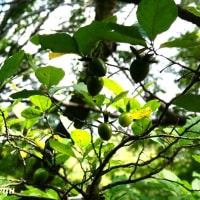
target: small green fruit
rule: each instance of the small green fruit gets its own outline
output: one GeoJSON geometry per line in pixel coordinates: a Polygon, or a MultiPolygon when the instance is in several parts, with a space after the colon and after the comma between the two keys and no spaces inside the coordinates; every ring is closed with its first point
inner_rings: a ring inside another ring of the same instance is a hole
{"type": "Polygon", "coordinates": [[[106,122],[103,123],[98,126],[98,133],[99,135],[102,139],[107,141],[111,138],[112,134],[112,128],[110,124],[106,122]]]}
{"type": "Polygon", "coordinates": [[[145,58],[141,57],[142,58],[137,58],[137,59],[133,61],[130,67],[130,73],[133,80],[137,83],[143,81],[145,79],[149,72],[149,64],[150,64],[145,58]]]}
{"type": "Polygon", "coordinates": [[[43,168],[39,168],[34,172],[33,176],[33,180],[35,184],[36,182],[37,184],[46,182],[49,177],[49,173],[47,169],[43,168]]]}
{"type": "Polygon", "coordinates": [[[131,113],[125,112],[126,113],[122,113],[119,117],[119,124],[124,127],[128,127],[131,123],[133,121],[131,113]]]}
{"type": "Polygon", "coordinates": [[[101,58],[93,58],[90,62],[88,66],[88,68],[90,72],[92,75],[100,77],[105,76],[107,69],[107,68],[104,62],[101,58]]]}
{"type": "Polygon", "coordinates": [[[102,90],[103,86],[103,81],[101,77],[91,76],[89,78],[88,76],[87,83],[87,87],[88,91],[91,96],[96,96],[94,95],[100,94],[98,93],[102,90]]]}

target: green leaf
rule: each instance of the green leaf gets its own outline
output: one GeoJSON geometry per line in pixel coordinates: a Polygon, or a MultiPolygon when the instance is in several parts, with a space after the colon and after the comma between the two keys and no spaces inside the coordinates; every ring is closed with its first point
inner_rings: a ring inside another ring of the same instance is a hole
{"type": "Polygon", "coordinates": [[[30,108],[26,108],[26,109],[22,111],[21,116],[27,119],[31,119],[41,117],[43,114],[43,112],[35,108],[31,107],[30,108]]]}
{"type": "Polygon", "coordinates": [[[188,39],[177,38],[176,40],[175,38],[175,40],[163,43],[160,45],[160,49],[161,48],[167,47],[172,48],[170,47],[174,48],[172,47],[181,48],[198,48],[196,47],[200,48],[200,41],[196,41],[188,39]]]}
{"type": "Polygon", "coordinates": [[[134,134],[135,135],[141,134],[145,132],[146,130],[152,126],[151,120],[150,119],[145,117],[146,118],[139,119],[134,121],[131,127],[132,129],[132,131],[134,134]]]}
{"type": "Polygon", "coordinates": [[[99,107],[100,108],[101,108],[103,104],[105,99],[106,99],[106,96],[104,95],[99,94],[94,97],[93,98],[94,103],[95,101],[95,105],[99,107]]]}
{"type": "Polygon", "coordinates": [[[200,17],[200,7],[199,6],[193,7],[195,6],[184,6],[184,9],[188,10],[189,12],[197,16],[198,17],[200,17]]]}
{"type": "Polygon", "coordinates": [[[87,92],[87,87],[85,83],[81,82],[78,83],[73,85],[74,90],[79,93],[86,92],[87,92]]]}
{"type": "Polygon", "coordinates": [[[124,91],[124,89],[120,86],[122,85],[120,85],[115,81],[109,78],[105,78],[104,76],[103,80],[104,82],[104,86],[110,90],[115,94],[117,95],[124,91]]]}
{"type": "Polygon", "coordinates": [[[21,198],[16,196],[12,195],[10,196],[4,195],[7,196],[3,198],[3,195],[0,195],[0,200],[2,197],[2,200],[17,200],[21,198]]]}
{"type": "Polygon", "coordinates": [[[195,116],[197,117],[193,117],[189,119],[187,119],[186,123],[183,127],[182,125],[182,131],[185,131],[185,129],[187,130],[185,134],[183,135],[186,137],[191,137],[189,138],[195,137],[199,137],[200,123],[200,116],[195,116]]]}
{"type": "Polygon", "coordinates": [[[71,137],[75,143],[76,144],[80,147],[84,147],[88,146],[91,142],[91,135],[88,131],[79,129],[75,129],[71,132],[70,136],[71,134],[71,137]]]}
{"type": "Polygon", "coordinates": [[[24,90],[11,94],[10,97],[14,99],[23,98],[28,98],[33,95],[40,95],[44,94],[40,91],[36,90],[28,90],[24,89],[24,90]]]}
{"type": "Polygon", "coordinates": [[[154,137],[156,134],[157,136],[157,132],[153,131],[149,134],[152,136],[153,136],[152,138],[151,136],[151,140],[155,142],[164,147],[165,145],[165,140],[161,137],[154,137]]]}
{"type": "Polygon", "coordinates": [[[31,42],[37,45],[39,44],[41,45],[43,49],[49,49],[53,51],[53,52],[62,53],[71,53],[80,54],[76,41],[73,37],[65,33],[56,33],[54,34],[44,35],[40,35],[34,36],[31,40],[31,42]]]}
{"type": "Polygon", "coordinates": [[[107,107],[111,105],[111,104],[116,102],[122,99],[127,96],[128,92],[129,91],[126,91],[122,92],[113,98],[107,105],[107,107]]]}
{"type": "Polygon", "coordinates": [[[200,163],[200,155],[192,155],[192,156],[194,159],[196,161],[200,163]]]}
{"type": "Polygon", "coordinates": [[[80,52],[86,55],[90,54],[92,51],[96,46],[98,42],[103,40],[107,40],[115,42],[122,42],[132,44],[136,44],[146,46],[145,40],[142,38],[136,26],[131,26],[129,27],[116,24],[115,24],[111,22],[107,22],[93,21],[92,23],[79,29],[78,31],[74,33],[74,37],[79,47],[80,52]],[[89,35],[90,37],[87,36],[89,35]]]}
{"type": "Polygon", "coordinates": [[[49,141],[50,147],[51,147],[58,152],[69,156],[75,157],[75,155],[72,149],[71,143],[69,142],[63,143],[54,139],[50,138],[52,139],[49,139],[49,141]]]}
{"type": "Polygon", "coordinates": [[[59,165],[64,163],[71,157],[69,155],[63,154],[57,154],[56,157],[56,165],[59,165]]]}
{"type": "Polygon", "coordinates": [[[30,101],[35,105],[43,112],[44,112],[50,108],[52,104],[51,99],[45,96],[41,95],[35,95],[30,97],[30,101]]]}
{"type": "Polygon", "coordinates": [[[174,1],[172,0],[143,0],[139,3],[137,11],[137,18],[139,22],[142,27],[146,32],[150,40],[154,40],[155,39],[157,35],[167,30],[168,30],[171,25],[175,20],[177,16],[177,7],[174,1]]]}
{"type": "Polygon", "coordinates": [[[46,197],[46,193],[43,191],[39,189],[32,186],[27,186],[25,187],[29,190],[21,191],[22,194],[24,194],[34,197],[32,196],[41,197],[46,197]]]}
{"type": "Polygon", "coordinates": [[[143,107],[144,108],[151,108],[152,113],[153,112],[159,108],[161,104],[158,100],[154,99],[156,100],[151,100],[146,103],[143,107]]]}
{"type": "Polygon", "coordinates": [[[192,181],[192,189],[195,190],[200,190],[200,179],[196,178],[192,181]]]}
{"type": "Polygon", "coordinates": [[[173,104],[183,108],[189,111],[196,112],[200,112],[200,95],[188,94],[184,94],[186,95],[182,95],[176,99],[172,102],[173,104]]]}
{"type": "Polygon", "coordinates": [[[43,84],[47,86],[47,88],[49,88],[54,85],[57,85],[63,78],[65,74],[64,70],[60,68],[57,68],[52,66],[48,66],[46,67],[38,68],[35,72],[35,74],[38,80],[43,84]]]}
{"type": "Polygon", "coordinates": [[[112,104],[112,106],[114,106],[118,111],[122,113],[123,112],[135,112],[136,110],[141,108],[141,103],[140,105],[139,101],[134,98],[126,97],[125,97],[120,100],[112,104]]]}
{"type": "Polygon", "coordinates": [[[7,78],[11,78],[17,71],[20,67],[20,65],[23,59],[24,59],[24,55],[25,55],[23,50],[20,50],[19,52],[15,54],[11,57],[6,60],[5,61],[3,65],[1,66],[0,73],[0,83],[1,83],[7,79],[7,78]]]}
{"type": "Polygon", "coordinates": [[[47,197],[51,199],[58,200],[60,199],[56,191],[52,189],[46,189],[45,191],[47,195],[47,197]]]}
{"type": "Polygon", "coordinates": [[[87,87],[85,84],[86,83],[81,82],[77,84],[75,84],[73,85],[74,91],[80,94],[82,94],[84,99],[89,105],[94,106],[96,105],[91,96],[91,95],[88,94],[87,87]]]}
{"type": "Polygon", "coordinates": [[[158,176],[161,178],[165,178],[165,179],[173,181],[179,181],[180,180],[178,176],[175,176],[177,175],[173,172],[169,170],[165,169],[163,169],[159,174],[158,176]]]}

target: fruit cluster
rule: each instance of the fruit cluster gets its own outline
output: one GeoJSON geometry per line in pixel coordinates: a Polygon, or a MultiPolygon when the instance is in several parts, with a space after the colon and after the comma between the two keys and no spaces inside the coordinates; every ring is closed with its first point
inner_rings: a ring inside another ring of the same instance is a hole
{"type": "Polygon", "coordinates": [[[93,96],[97,95],[102,90],[103,86],[103,81],[102,77],[106,75],[107,69],[107,68],[104,62],[101,58],[95,57],[96,58],[92,58],[91,62],[90,60],[88,66],[89,77],[87,79],[87,88],[90,95],[93,96]]]}

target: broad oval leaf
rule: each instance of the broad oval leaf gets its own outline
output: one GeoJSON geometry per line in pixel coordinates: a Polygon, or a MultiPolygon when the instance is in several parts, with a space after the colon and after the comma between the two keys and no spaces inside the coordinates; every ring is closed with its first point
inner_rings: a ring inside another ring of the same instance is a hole
{"type": "Polygon", "coordinates": [[[66,144],[56,140],[52,138],[50,140],[49,138],[49,143],[50,147],[51,147],[55,150],[60,153],[74,157],[75,157],[74,150],[73,152],[72,146],[70,142],[67,142],[66,144]]]}
{"type": "Polygon", "coordinates": [[[38,80],[43,84],[47,86],[47,88],[49,88],[54,85],[57,85],[63,78],[65,74],[64,70],[60,68],[57,68],[52,66],[48,66],[46,67],[38,68],[35,72],[35,74],[38,80]]]}
{"type": "Polygon", "coordinates": [[[177,7],[174,1],[172,0],[143,0],[139,3],[137,11],[137,18],[140,24],[147,34],[150,40],[154,40],[158,34],[159,34],[167,30],[168,30],[171,25],[175,20],[177,16],[177,7]]]}
{"type": "Polygon", "coordinates": [[[117,95],[124,91],[124,90],[121,85],[118,85],[120,84],[116,82],[116,81],[109,78],[105,78],[104,76],[103,80],[104,82],[104,86],[110,90],[115,94],[117,95]]]}
{"type": "Polygon", "coordinates": [[[27,119],[39,118],[40,117],[43,115],[43,112],[35,108],[31,107],[30,107],[28,108],[27,108],[21,112],[21,116],[27,119]]]}
{"type": "Polygon", "coordinates": [[[91,142],[91,135],[87,130],[75,129],[71,132],[70,136],[71,134],[71,137],[75,143],[76,144],[80,147],[83,147],[89,145],[91,142]]]}
{"type": "Polygon", "coordinates": [[[146,103],[143,107],[144,108],[151,108],[152,113],[153,112],[157,110],[155,109],[158,109],[160,107],[161,103],[156,99],[152,100],[151,100],[146,103]]]}
{"type": "Polygon", "coordinates": [[[33,95],[42,95],[42,92],[37,90],[28,90],[24,89],[24,90],[11,94],[10,97],[14,99],[23,98],[28,98],[33,95]]]}
{"type": "Polygon", "coordinates": [[[40,44],[44,49],[49,49],[53,51],[53,52],[60,53],[72,53],[79,54],[78,46],[77,45],[76,40],[71,36],[65,33],[54,33],[56,34],[42,35],[37,35],[35,36],[31,39],[32,43],[36,44],[36,45],[40,44]]]}
{"type": "Polygon", "coordinates": [[[116,42],[120,42],[146,46],[145,40],[142,37],[139,31],[138,32],[138,27],[134,26],[126,26],[115,24],[111,22],[107,22],[93,21],[92,23],[79,29],[74,35],[75,40],[76,40],[79,47],[80,52],[84,54],[82,55],[87,55],[91,53],[94,49],[99,41],[106,40],[116,42]],[[89,35],[90,37],[87,36],[89,35]]]}
{"type": "Polygon", "coordinates": [[[107,107],[116,102],[126,97],[128,93],[128,91],[123,91],[125,92],[122,92],[114,97],[107,105],[107,107]]]}
{"type": "Polygon", "coordinates": [[[150,119],[146,117],[145,118],[139,119],[134,121],[131,127],[132,131],[135,135],[144,133],[146,130],[152,126],[152,123],[150,119]]]}
{"type": "Polygon", "coordinates": [[[30,97],[30,101],[35,105],[42,111],[44,112],[44,111],[48,110],[51,106],[52,104],[51,99],[45,96],[41,95],[34,95],[30,97]]]}
{"type": "Polygon", "coordinates": [[[182,95],[176,99],[172,102],[173,104],[183,108],[189,111],[196,112],[200,112],[200,95],[188,94],[184,94],[186,95],[182,95]]]}
{"type": "Polygon", "coordinates": [[[200,162],[200,155],[192,155],[192,156],[196,162],[197,161],[199,164],[200,162]]]}
{"type": "Polygon", "coordinates": [[[21,63],[24,58],[24,54],[25,55],[23,50],[21,50],[15,54],[11,57],[6,60],[5,61],[3,65],[1,66],[0,73],[0,82],[2,82],[8,78],[9,78],[15,74],[19,68],[21,63]]]}

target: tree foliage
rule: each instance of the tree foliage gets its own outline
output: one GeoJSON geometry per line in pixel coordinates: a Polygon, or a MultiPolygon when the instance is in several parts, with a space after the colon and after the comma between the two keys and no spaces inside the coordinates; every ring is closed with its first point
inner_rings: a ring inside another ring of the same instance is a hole
{"type": "Polygon", "coordinates": [[[0,70],[1,97],[0,108],[0,199],[74,199],[99,200],[104,199],[139,199],[200,199],[200,176],[198,169],[200,161],[199,150],[200,140],[199,136],[200,130],[199,84],[200,78],[199,50],[200,43],[198,30],[200,13],[197,0],[191,7],[190,2],[184,1],[178,6],[173,0],[144,0],[138,1],[120,0],[87,2],[79,0],[69,2],[56,0],[48,1],[39,1],[35,0],[5,1],[1,3],[1,12],[0,53],[2,62],[0,70]],[[194,29],[174,37],[164,39],[160,42],[159,37],[168,30],[176,31],[173,25],[177,22],[178,18],[183,19],[182,23],[194,23],[194,29]],[[43,28],[50,20],[55,11],[64,8],[71,11],[68,20],[64,11],[58,25],[45,32],[43,28]],[[129,14],[135,14],[135,22],[130,24],[122,23],[118,16],[123,9],[128,9],[127,5],[135,5],[131,13],[124,15],[128,20],[129,14]],[[165,88],[163,83],[179,87],[178,92],[174,92],[167,101],[163,94],[174,89],[169,87],[165,88]],[[53,60],[58,60],[66,56],[70,64],[62,63],[62,68],[49,63],[53,60]],[[171,56],[166,53],[176,49],[176,55],[171,56]],[[30,48],[38,49],[33,52],[29,52],[30,48]],[[175,75],[175,79],[171,78],[168,74],[175,75]],[[88,14],[94,13],[90,19],[88,14]],[[46,61],[46,54],[50,61],[46,61]]]}

